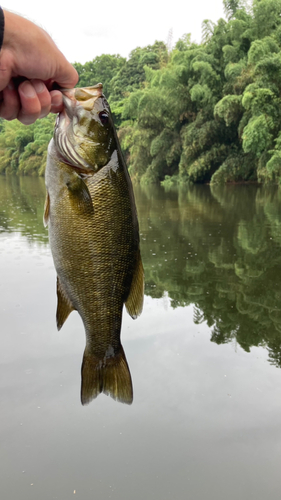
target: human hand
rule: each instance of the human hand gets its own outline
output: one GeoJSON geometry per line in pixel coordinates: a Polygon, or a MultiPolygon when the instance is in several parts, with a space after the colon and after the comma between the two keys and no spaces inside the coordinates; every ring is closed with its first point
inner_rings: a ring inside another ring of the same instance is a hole
{"type": "Polygon", "coordinates": [[[56,113],[62,111],[63,105],[62,94],[57,90],[50,91],[45,83],[41,80],[36,79],[26,80],[17,85],[12,78],[8,84],[0,93],[0,117],[9,120],[17,119],[26,125],[30,124],[36,121],[36,119],[46,116],[49,112],[56,113]]]}
{"type": "Polygon", "coordinates": [[[31,22],[17,15],[5,10],[5,25],[4,38],[0,56],[0,117],[10,120],[17,119],[25,124],[31,124],[38,118],[45,116],[50,112],[57,113],[63,109],[62,94],[57,90],[52,90],[53,84],[65,88],[73,88],[79,79],[76,71],[59,50],[46,32],[31,22]]]}

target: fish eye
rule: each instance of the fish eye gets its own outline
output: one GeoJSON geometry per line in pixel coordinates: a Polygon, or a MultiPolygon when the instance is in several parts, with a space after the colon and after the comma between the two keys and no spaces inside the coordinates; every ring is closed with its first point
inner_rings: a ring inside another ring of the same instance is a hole
{"type": "Polygon", "coordinates": [[[102,124],[104,125],[108,124],[109,118],[108,114],[106,112],[102,111],[99,113],[99,117],[102,124]]]}

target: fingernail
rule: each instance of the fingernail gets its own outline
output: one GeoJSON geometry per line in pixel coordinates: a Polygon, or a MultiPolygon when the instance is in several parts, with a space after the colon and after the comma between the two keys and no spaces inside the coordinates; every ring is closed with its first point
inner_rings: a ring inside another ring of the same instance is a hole
{"type": "Polygon", "coordinates": [[[35,89],[36,93],[39,94],[37,93],[42,93],[45,89],[46,88],[44,84],[44,83],[39,80],[35,80],[37,81],[32,81],[32,84],[35,89]]]}
{"type": "Polygon", "coordinates": [[[36,96],[36,92],[34,88],[30,82],[26,81],[20,85],[20,89],[24,96],[28,98],[32,98],[36,96]]]}

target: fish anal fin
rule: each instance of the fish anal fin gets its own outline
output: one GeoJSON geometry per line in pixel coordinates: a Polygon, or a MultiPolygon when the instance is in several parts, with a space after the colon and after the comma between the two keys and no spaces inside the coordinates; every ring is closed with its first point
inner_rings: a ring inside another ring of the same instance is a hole
{"type": "Polygon", "coordinates": [[[48,192],[47,190],[46,195],[45,201],[44,212],[43,219],[44,227],[47,227],[48,225],[49,220],[50,206],[50,197],[48,192]]]}
{"type": "Polygon", "coordinates": [[[57,326],[58,330],[60,330],[70,313],[75,309],[72,304],[64,290],[62,286],[58,277],[57,278],[57,307],[56,318],[57,326]]]}
{"type": "Polygon", "coordinates": [[[133,392],[131,376],[122,345],[114,356],[105,357],[101,359],[91,354],[90,350],[86,348],[84,354],[81,370],[81,374],[82,378],[81,383],[81,401],[82,405],[87,405],[102,392],[120,402],[127,404],[131,404],[133,400],[133,392]]]}
{"type": "Polygon", "coordinates": [[[144,290],[144,272],[141,258],[140,251],[138,251],[137,259],[134,273],[130,290],[129,295],[125,303],[127,311],[133,319],[137,318],[141,313],[143,308],[144,290]]]}

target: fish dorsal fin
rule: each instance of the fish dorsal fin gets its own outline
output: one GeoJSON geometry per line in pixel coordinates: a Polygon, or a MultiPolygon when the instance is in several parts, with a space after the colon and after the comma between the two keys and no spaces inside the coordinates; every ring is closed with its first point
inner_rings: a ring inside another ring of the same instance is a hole
{"type": "Polygon", "coordinates": [[[64,290],[58,277],[57,278],[57,309],[56,316],[57,326],[58,330],[60,330],[70,313],[75,309],[64,290]]]}
{"type": "Polygon", "coordinates": [[[50,197],[48,192],[47,190],[46,195],[43,219],[44,227],[47,227],[48,225],[49,220],[50,204],[50,197]]]}
{"type": "Polygon", "coordinates": [[[144,292],[144,272],[141,258],[140,251],[138,251],[137,260],[133,277],[129,295],[125,304],[127,311],[134,320],[141,314],[143,306],[144,292]]]}

